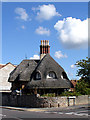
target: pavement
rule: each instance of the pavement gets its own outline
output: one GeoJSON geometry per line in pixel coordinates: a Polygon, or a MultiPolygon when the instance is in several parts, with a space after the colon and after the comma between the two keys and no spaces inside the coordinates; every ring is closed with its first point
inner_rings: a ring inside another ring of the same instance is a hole
{"type": "Polygon", "coordinates": [[[72,109],[70,110],[75,109],[84,108],[88,108],[89,111],[90,107],[88,104],[83,104],[85,105],[78,105],[65,107],[59,107],[55,108],[57,107],[45,108],[32,108],[18,107],[4,106],[0,106],[0,108],[10,109],[13,110],[26,111],[31,111],[35,112],[44,111],[52,111],[57,110],[55,111],[62,110],[66,110],[70,109],[68,110],[72,109]]]}

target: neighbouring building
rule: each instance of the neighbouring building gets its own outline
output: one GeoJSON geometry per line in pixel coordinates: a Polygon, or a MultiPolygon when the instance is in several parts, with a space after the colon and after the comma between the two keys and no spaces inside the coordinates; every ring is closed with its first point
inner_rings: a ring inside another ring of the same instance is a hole
{"type": "Polygon", "coordinates": [[[32,93],[36,94],[38,93],[42,95],[42,94],[51,93],[59,94],[65,90],[67,90],[74,86],[72,84],[68,78],[66,73],[62,67],[50,56],[50,48],[49,41],[47,40],[41,40],[40,51],[40,60],[28,60],[26,59],[21,62],[10,74],[9,80],[8,80],[11,84],[12,82],[12,91],[21,91],[22,89],[22,94],[32,94],[32,93]]]}
{"type": "Polygon", "coordinates": [[[73,83],[73,88],[69,88],[71,89],[69,90],[73,92],[75,89],[76,83],[77,85],[78,80],[71,80],[72,85],[73,83]]]}
{"type": "Polygon", "coordinates": [[[10,92],[11,87],[11,83],[8,82],[9,74],[14,70],[16,66],[12,64],[10,62],[6,64],[0,64],[0,92],[10,92]]]}

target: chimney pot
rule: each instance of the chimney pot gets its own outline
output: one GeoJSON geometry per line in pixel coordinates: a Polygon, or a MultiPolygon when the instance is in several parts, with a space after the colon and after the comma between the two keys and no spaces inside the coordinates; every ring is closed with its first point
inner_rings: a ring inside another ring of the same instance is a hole
{"type": "Polygon", "coordinates": [[[48,44],[48,39],[47,41],[47,46],[48,44]]]}
{"type": "Polygon", "coordinates": [[[45,40],[45,45],[47,45],[47,40],[45,40]]]}
{"type": "Polygon", "coordinates": [[[41,45],[43,45],[43,41],[41,39],[41,45]]]}
{"type": "Polygon", "coordinates": [[[43,45],[45,45],[45,40],[43,40],[43,45]]]}
{"type": "Polygon", "coordinates": [[[49,40],[47,40],[47,45],[49,45],[49,40]]]}
{"type": "Polygon", "coordinates": [[[49,40],[41,40],[40,51],[40,59],[42,59],[46,54],[50,54],[50,51],[49,40]]]}

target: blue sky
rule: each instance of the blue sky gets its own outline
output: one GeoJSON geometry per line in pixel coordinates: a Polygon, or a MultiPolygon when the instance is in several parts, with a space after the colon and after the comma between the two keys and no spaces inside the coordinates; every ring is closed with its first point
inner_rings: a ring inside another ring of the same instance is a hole
{"type": "Polygon", "coordinates": [[[49,3],[45,2],[42,3],[38,2],[27,2],[29,3],[21,2],[5,2],[7,3],[2,3],[2,63],[4,64],[10,62],[13,64],[19,64],[27,55],[27,59],[29,59],[32,57],[37,57],[38,59],[39,53],[40,40],[49,40],[50,46],[50,54],[64,69],[68,74],[69,79],[75,79],[76,77],[76,69],[77,69],[74,65],[77,61],[81,59],[85,59],[88,55],[87,41],[87,33],[88,35],[87,29],[88,7],[88,3],[79,2],[75,3],[65,2],[59,2],[57,3],[53,2],[49,3]]]}

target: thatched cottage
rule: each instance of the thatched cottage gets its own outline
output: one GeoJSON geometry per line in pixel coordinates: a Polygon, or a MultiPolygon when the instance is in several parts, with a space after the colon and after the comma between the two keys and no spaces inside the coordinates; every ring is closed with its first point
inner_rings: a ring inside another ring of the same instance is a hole
{"type": "Polygon", "coordinates": [[[59,94],[63,91],[68,89],[72,87],[72,84],[68,78],[66,73],[62,67],[50,56],[50,50],[49,41],[45,40],[43,40],[42,42],[41,40],[40,51],[40,60],[27,60],[27,59],[22,61],[11,73],[8,81],[12,83],[12,91],[17,90],[19,91],[22,90],[22,93],[25,94],[30,94],[34,93],[35,94],[40,93],[38,94],[53,93],[59,94]]]}

